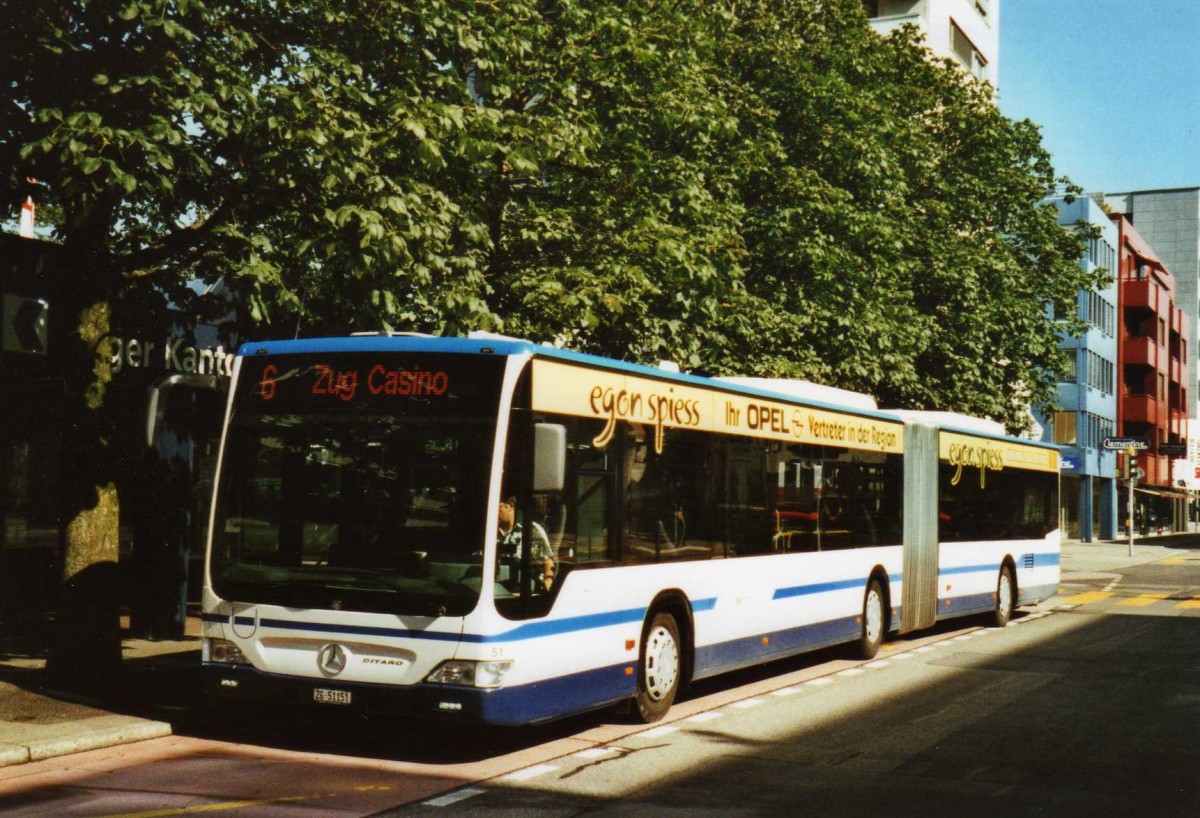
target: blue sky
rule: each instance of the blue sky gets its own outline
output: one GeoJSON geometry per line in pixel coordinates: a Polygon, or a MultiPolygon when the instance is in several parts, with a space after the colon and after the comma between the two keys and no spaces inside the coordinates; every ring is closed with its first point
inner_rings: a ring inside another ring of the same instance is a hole
{"type": "Polygon", "coordinates": [[[1088,191],[1117,191],[1200,186],[1200,0],[1002,0],[1000,10],[999,106],[1008,118],[1032,120],[1042,126],[1043,143],[1053,156],[1055,169],[1088,191]]]}

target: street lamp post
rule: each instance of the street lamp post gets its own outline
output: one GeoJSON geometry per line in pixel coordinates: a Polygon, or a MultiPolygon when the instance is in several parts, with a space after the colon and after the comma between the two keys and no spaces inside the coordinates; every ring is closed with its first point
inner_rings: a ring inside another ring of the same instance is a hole
{"type": "Polygon", "coordinates": [[[1134,556],[1134,496],[1138,475],[1138,471],[1135,460],[1137,449],[1131,447],[1126,449],[1126,454],[1129,464],[1129,488],[1127,525],[1129,540],[1129,557],[1134,556]]]}

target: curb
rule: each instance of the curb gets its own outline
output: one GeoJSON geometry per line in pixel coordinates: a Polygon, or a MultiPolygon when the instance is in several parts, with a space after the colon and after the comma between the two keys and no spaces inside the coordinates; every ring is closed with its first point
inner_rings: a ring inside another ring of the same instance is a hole
{"type": "Polygon", "coordinates": [[[46,725],[5,724],[0,749],[0,767],[13,765],[172,735],[172,726],[167,723],[119,715],[105,715],[82,720],[46,725]]]}

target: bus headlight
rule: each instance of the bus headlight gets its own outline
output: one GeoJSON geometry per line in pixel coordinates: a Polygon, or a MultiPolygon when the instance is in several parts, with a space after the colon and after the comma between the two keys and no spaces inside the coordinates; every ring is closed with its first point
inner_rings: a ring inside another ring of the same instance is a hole
{"type": "Polygon", "coordinates": [[[512,667],[512,660],[494,661],[449,660],[440,664],[426,679],[431,683],[483,688],[501,687],[504,677],[512,667]]]}
{"type": "Polygon", "coordinates": [[[248,660],[238,646],[231,641],[217,638],[205,639],[206,657],[208,661],[229,664],[249,664],[248,660]]]}

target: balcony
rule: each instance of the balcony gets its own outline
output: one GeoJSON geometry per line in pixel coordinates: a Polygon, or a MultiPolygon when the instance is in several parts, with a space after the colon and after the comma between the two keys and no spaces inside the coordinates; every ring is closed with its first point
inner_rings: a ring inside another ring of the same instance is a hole
{"type": "Polygon", "coordinates": [[[1144,336],[1140,337],[1126,338],[1122,343],[1122,357],[1125,365],[1142,365],[1154,368],[1158,367],[1160,349],[1153,338],[1144,336]]]}
{"type": "Polygon", "coordinates": [[[1163,292],[1151,278],[1137,280],[1126,280],[1121,282],[1121,299],[1124,307],[1130,309],[1138,309],[1158,313],[1163,292]]]}
{"type": "Polygon", "coordinates": [[[1165,420],[1165,406],[1152,395],[1127,395],[1122,398],[1121,411],[1124,421],[1136,423],[1146,423],[1156,426],[1160,425],[1160,418],[1165,420]]]}

